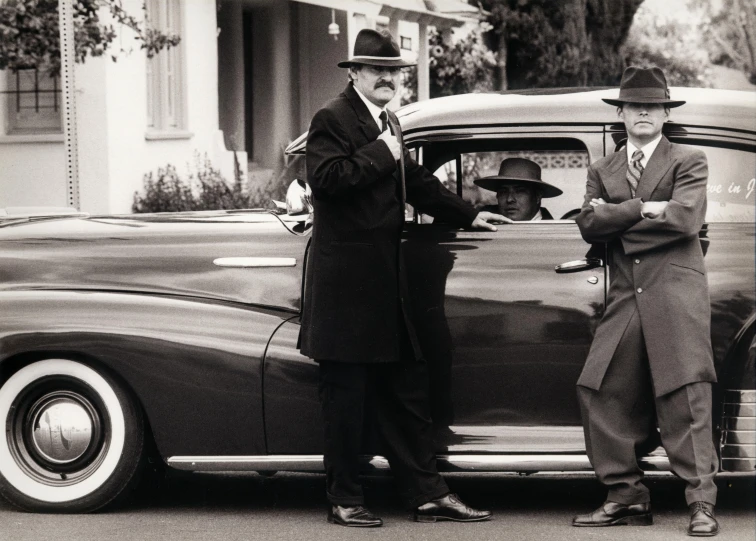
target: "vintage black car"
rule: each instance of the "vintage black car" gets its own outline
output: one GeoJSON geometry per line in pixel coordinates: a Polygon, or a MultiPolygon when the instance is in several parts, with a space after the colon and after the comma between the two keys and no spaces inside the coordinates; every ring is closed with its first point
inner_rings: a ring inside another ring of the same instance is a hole
{"type": "MultiPolygon", "coordinates": [[[[323,471],[316,363],[297,352],[303,255],[310,231],[308,217],[263,210],[115,216],[59,215],[0,217],[0,416],[7,430],[0,440],[0,492],[17,507],[38,511],[87,511],[99,508],[128,491],[144,467],[151,450],[169,467],[189,471],[323,471]]],[[[565,193],[544,203],[556,219],[503,225],[495,232],[459,230],[408,209],[403,241],[418,332],[432,371],[432,400],[440,468],[444,471],[532,472],[589,470],[574,387],[606,302],[608,268],[582,239],[573,218],[583,199],[586,166],[623,144],[625,135],[614,110],[599,99],[617,95],[615,90],[459,95],[405,106],[398,113],[408,143],[420,160],[459,195],[479,206],[493,202],[493,193],[480,191],[471,180],[495,172],[504,157],[525,156],[541,164],[546,179],[565,193]]],[[[689,104],[674,111],[664,133],[673,141],[698,146],[708,155],[710,170],[707,224],[701,232],[711,293],[713,346],[719,379],[714,407],[715,433],[723,472],[753,472],[756,465],[756,419],[754,223],[754,174],[756,170],[756,101],[751,93],[677,88],[671,93],[689,104]]],[[[376,444],[367,443],[364,466],[369,470],[388,468],[376,444]]],[[[670,470],[662,449],[641,459],[648,470],[670,470]]],[[[289,147],[294,160],[303,152],[303,137],[289,147]]]]}

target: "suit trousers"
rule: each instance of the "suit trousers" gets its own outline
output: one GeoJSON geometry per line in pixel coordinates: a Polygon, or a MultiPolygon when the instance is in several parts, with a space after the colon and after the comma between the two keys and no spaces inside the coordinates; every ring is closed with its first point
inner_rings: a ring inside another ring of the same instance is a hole
{"type": "Polygon", "coordinates": [[[637,307],[614,354],[598,391],[578,386],[578,391],[588,456],[600,482],[608,488],[607,500],[629,505],[650,501],[649,489],[642,483],[643,473],[638,464],[638,458],[654,449],[659,437],[669,459],[673,472],[687,483],[685,494],[687,504],[700,500],[715,505],[717,490],[714,480],[718,464],[712,436],[712,391],[710,382],[691,383],[657,398],[655,394],[637,307]]]}
{"type": "Polygon", "coordinates": [[[365,502],[359,478],[359,456],[362,449],[364,420],[367,407],[374,420],[393,474],[398,484],[400,495],[408,507],[415,507],[449,493],[448,487],[437,471],[428,396],[429,392],[427,364],[421,361],[414,361],[374,364],[340,362],[321,360],[319,393],[324,421],[324,463],[326,471],[327,497],[332,504],[347,506],[361,505],[365,502]]]}

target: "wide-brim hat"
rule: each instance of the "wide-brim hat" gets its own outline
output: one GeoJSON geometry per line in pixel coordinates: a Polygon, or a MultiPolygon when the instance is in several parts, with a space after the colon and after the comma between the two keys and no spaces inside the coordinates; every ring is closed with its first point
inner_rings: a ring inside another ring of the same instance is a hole
{"type": "Polygon", "coordinates": [[[606,103],[620,107],[625,103],[641,103],[662,104],[671,108],[681,106],[687,102],[671,99],[664,72],[658,67],[647,68],[631,67],[624,70],[620,85],[619,99],[601,99],[606,103]]]}
{"type": "Polygon", "coordinates": [[[496,192],[501,185],[511,184],[526,183],[539,190],[543,198],[555,197],[560,195],[564,192],[555,186],[545,182],[541,178],[541,169],[539,165],[530,160],[522,158],[506,158],[501,163],[498,175],[484,177],[474,180],[474,184],[482,188],[496,192]]]}
{"type": "Polygon", "coordinates": [[[337,63],[339,68],[347,68],[354,64],[362,64],[386,67],[407,67],[416,65],[416,63],[406,61],[402,59],[400,49],[397,43],[388,32],[381,32],[370,29],[363,29],[358,34],[355,41],[354,50],[354,54],[348,60],[337,63]]]}

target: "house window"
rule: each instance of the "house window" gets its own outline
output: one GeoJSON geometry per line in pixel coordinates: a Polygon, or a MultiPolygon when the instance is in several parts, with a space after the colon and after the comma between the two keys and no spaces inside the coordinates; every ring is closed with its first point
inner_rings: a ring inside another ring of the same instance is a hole
{"type": "Polygon", "coordinates": [[[401,49],[408,50],[412,50],[412,39],[409,37],[401,36],[401,49]]]}
{"type": "Polygon", "coordinates": [[[58,78],[50,76],[44,70],[32,69],[23,69],[16,72],[6,71],[6,89],[8,117],[7,132],[11,134],[56,133],[62,133],[61,92],[58,78]]]}
{"type": "MultiPolygon", "coordinates": [[[[164,49],[147,61],[147,127],[156,130],[172,130],[184,128],[182,62],[181,45],[164,49]]],[[[181,35],[180,0],[146,0],[147,17],[150,26],[165,33],[181,35]]]]}

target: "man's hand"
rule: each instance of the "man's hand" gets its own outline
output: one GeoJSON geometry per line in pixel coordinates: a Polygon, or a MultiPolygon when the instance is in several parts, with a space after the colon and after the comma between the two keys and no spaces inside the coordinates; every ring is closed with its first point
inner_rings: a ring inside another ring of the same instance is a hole
{"type": "Polygon", "coordinates": [[[599,205],[604,204],[606,204],[606,201],[601,198],[595,198],[590,201],[590,205],[595,208],[596,207],[599,205]]]}
{"type": "Polygon", "coordinates": [[[387,129],[379,135],[378,139],[384,141],[388,147],[392,154],[395,160],[399,160],[401,153],[401,147],[396,137],[391,134],[390,130],[387,129]]]}
{"type": "Polygon", "coordinates": [[[491,231],[496,231],[497,229],[493,223],[513,223],[513,220],[502,215],[484,211],[478,213],[471,225],[472,229],[485,229],[491,231]]]}
{"type": "Polygon", "coordinates": [[[664,211],[668,204],[668,201],[650,201],[642,203],[641,212],[642,215],[647,218],[656,218],[664,211]]]}

